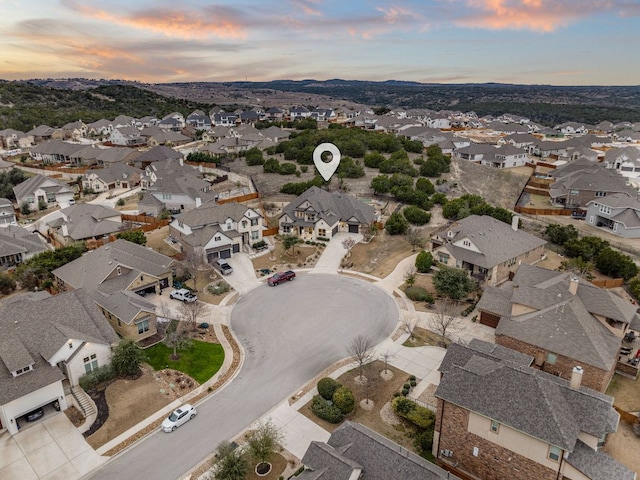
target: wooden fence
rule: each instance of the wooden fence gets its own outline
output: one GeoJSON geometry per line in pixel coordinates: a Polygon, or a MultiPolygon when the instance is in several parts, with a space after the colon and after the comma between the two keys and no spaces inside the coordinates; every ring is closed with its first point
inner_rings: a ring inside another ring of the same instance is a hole
{"type": "Polygon", "coordinates": [[[616,278],[614,279],[592,280],[591,283],[599,287],[607,289],[619,287],[623,286],[624,282],[624,278],[616,278]]]}
{"type": "Polygon", "coordinates": [[[217,202],[219,204],[223,204],[233,202],[237,202],[239,203],[259,198],[259,194],[256,192],[252,192],[254,193],[251,193],[239,196],[222,199],[218,199],[217,202]]]}
{"type": "Polygon", "coordinates": [[[638,422],[638,416],[621,409],[615,405],[614,406],[615,410],[620,414],[620,418],[627,423],[631,424],[632,425],[638,422]]]}
{"type": "Polygon", "coordinates": [[[277,227],[271,227],[273,228],[268,228],[264,230],[263,229],[262,235],[265,236],[270,236],[275,235],[279,233],[279,228],[277,227]]]}
{"type": "Polygon", "coordinates": [[[532,215],[549,215],[566,216],[570,216],[574,210],[568,209],[549,209],[528,207],[524,207],[517,205],[513,208],[516,213],[520,213],[532,215]]]}
{"type": "Polygon", "coordinates": [[[524,187],[524,192],[532,194],[544,196],[549,196],[550,198],[550,193],[548,189],[549,188],[536,188],[529,185],[528,185],[524,187]]]}
{"type": "Polygon", "coordinates": [[[198,167],[215,168],[216,168],[216,163],[214,162],[197,162],[189,161],[185,160],[184,163],[187,165],[198,167]]]}

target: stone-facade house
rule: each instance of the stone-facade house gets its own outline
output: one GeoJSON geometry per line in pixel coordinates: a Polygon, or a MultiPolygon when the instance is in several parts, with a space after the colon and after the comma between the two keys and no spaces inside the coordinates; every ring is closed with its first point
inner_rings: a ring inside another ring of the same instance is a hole
{"type": "Polygon", "coordinates": [[[188,212],[177,216],[170,224],[170,234],[178,239],[183,251],[189,254],[195,254],[210,263],[218,258],[230,258],[235,253],[247,250],[255,243],[262,240],[262,233],[264,229],[263,218],[256,210],[235,202],[220,204],[209,202],[188,212]]]}
{"type": "Polygon", "coordinates": [[[33,233],[17,225],[8,224],[10,225],[3,225],[0,229],[0,268],[5,269],[12,268],[38,254],[47,250],[47,246],[41,236],[36,233],[33,233]]]}
{"type": "Polygon", "coordinates": [[[111,163],[104,168],[87,170],[83,176],[82,181],[83,188],[85,191],[89,190],[98,193],[120,188],[130,189],[140,184],[141,178],[144,172],[141,170],[123,163],[111,163]]]}
{"type": "Polygon", "coordinates": [[[518,228],[519,217],[513,216],[512,226],[488,216],[471,215],[448,226],[431,237],[431,245],[434,259],[447,266],[467,270],[472,277],[491,285],[495,285],[507,280],[520,264],[535,264],[543,258],[545,241],[518,228]]]}
{"type": "Polygon", "coordinates": [[[27,204],[32,211],[38,210],[41,204],[47,207],[55,206],[57,204],[62,204],[67,205],[74,196],[73,190],[64,183],[50,177],[38,174],[13,187],[13,191],[16,198],[16,203],[20,206],[27,204]]]}
{"type": "Polygon", "coordinates": [[[0,227],[16,224],[16,213],[12,202],[6,198],[0,198],[0,227]]]}
{"type": "Polygon", "coordinates": [[[502,480],[603,480],[608,479],[635,480],[636,474],[599,449],[608,434],[617,431],[620,416],[613,407],[613,398],[581,385],[581,371],[579,367],[575,369],[570,381],[559,378],[529,366],[533,358],[507,352],[508,349],[474,339],[468,346],[454,344],[448,349],[440,367],[442,377],[435,393],[438,402],[432,451],[437,463],[466,478],[502,480]]]}
{"type": "Polygon", "coordinates": [[[2,336],[0,343],[0,430],[15,434],[26,421],[23,415],[43,406],[46,415],[55,409],[64,410],[72,403],[69,399],[72,387],[77,386],[81,376],[109,363],[112,348],[118,341],[118,337],[85,291],[80,289],[52,297],[45,292],[18,296],[4,302],[0,309],[0,329],[2,336]]]}
{"type": "Polygon", "coordinates": [[[285,235],[296,235],[305,240],[330,239],[339,232],[362,233],[362,229],[376,220],[375,208],[350,195],[337,192],[328,192],[315,186],[310,188],[287,205],[279,218],[279,233],[285,235]]]}
{"type": "Polygon", "coordinates": [[[605,197],[590,201],[587,205],[587,213],[586,218],[589,224],[607,229],[612,234],[625,238],[640,238],[640,198],[621,193],[609,195],[605,197]]]}
{"type": "Polygon", "coordinates": [[[123,126],[119,127],[115,127],[111,132],[109,136],[109,142],[114,145],[130,147],[135,147],[144,146],[146,141],[139,129],[133,126],[123,126]]]}
{"type": "Polygon", "coordinates": [[[69,291],[81,288],[86,290],[117,333],[124,337],[140,341],[157,334],[157,318],[154,304],[146,300],[143,296],[150,293],[161,294],[163,290],[172,286],[174,262],[171,258],[126,240],[120,239],[87,253],[75,260],[53,271],[56,286],[59,291],[69,291]]]}
{"type": "Polygon", "coordinates": [[[567,272],[559,272],[529,265],[521,265],[512,280],[497,288],[487,287],[477,306],[480,313],[480,323],[495,327],[496,343],[534,357],[536,368],[569,380],[573,368],[578,365],[584,369],[582,384],[594,390],[605,392],[615,371],[622,340],[630,325],[638,316],[633,305],[609,291],[597,287],[567,272]]]}

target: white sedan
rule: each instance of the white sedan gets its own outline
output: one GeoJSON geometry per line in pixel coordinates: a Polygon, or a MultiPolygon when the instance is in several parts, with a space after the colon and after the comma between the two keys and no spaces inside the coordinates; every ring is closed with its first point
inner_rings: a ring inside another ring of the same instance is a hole
{"type": "Polygon", "coordinates": [[[177,409],[167,418],[163,421],[162,426],[162,430],[165,432],[172,432],[178,427],[185,423],[196,416],[197,412],[195,407],[189,404],[185,404],[177,409]]]}

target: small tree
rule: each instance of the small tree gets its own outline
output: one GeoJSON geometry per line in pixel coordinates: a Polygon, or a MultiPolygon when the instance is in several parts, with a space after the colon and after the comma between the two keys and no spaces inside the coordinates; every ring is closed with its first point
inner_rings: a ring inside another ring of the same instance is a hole
{"type": "Polygon", "coordinates": [[[111,365],[115,374],[119,376],[137,376],[140,372],[140,365],[144,358],[143,352],[133,339],[122,339],[113,352],[111,360],[111,365]]]}
{"type": "Polygon", "coordinates": [[[270,457],[279,447],[279,443],[282,439],[282,432],[269,420],[259,424],[256,429],[251,432],[247,442],[250,454],[255,461],[258,462],[257,469],[260,473],[261,467],[265,468],[270,457]]]}
{"type": "Polygon", "coordinates": [[[244,480],[250,469],[248,458],[240,450],[236,448],[228,441],[224,441],[217,444],[215,456],[217,457],[215,478],[218,480],[244,480]]]}
{"type": "Polygon", "coordinates": [[[385,366],[384,370],[382,371],[386,374],[389,373],[389,369],[388,366],[389,360],[391,357],[391,355],[389,351],[383,352],[385,353],[380,354],[380,358],[383,362],[385,366]]]}
{"type": "Polygon", "coordinates": [[[373,354],[372,350],[373,348],[373,342],[370,337],[363,335],[358,335],[351,341],[347,347],[348,354],[358,363],[359,371],[359,379],[362,381],[367,381],[363,374],[364,365],[368,363],[371,359],[373,354]]]}
{"type": "Polygon", "coordinates": [[[404,275],[405,283],[410,287],[414,285],[416,281],[416,274],[417,272],[415,267],[411,266],[407,270],[404,275]]]}
{"type": "Polygon", "coordinates": [[[295,247],[295,245],[301,243],[301,239],[298,237],[294,235],[288,235],[283,237],[283,245],[285,252],[287,252],[295,247]]]}
{"type": "Polygon", "coordinates": [[[184,331],[180,328],[179,323],[173,329],[170,325],[164,342],[168,347],[173,349],[173,352],[170,358],[175,361],[179,359],[180,355],[178,354],[178,350],[189,348],[191,344],[190,340],[184,331]]]}
{"type": "Polygon", "coordinates": [[[340,386],[335,392],[333,396],[333,403],[341,410],[343,414],[347,415],[353,411],[355,407],[355,398],[353,392],[349,388],[345,386],[340,386]]]}
{"type": "Polygon", "coordinates": [[[385,228],[390,235],[406,234],[408,227],[408,223],[404,216],[397,212],[390,215],[385,224],[385,228]]]}
{"type": "Polygon", "coordinates": [[[412,252],[416,252],[416,247],[423,248],[425,244],[424,238],[422,234],[419,229],[413,228],[409,228],[407,231],[407,241],[411,244],[412,248],[412,252]]]}
{"type": "Polygon", "coordinates": [[[140,245],[146,245],[147,239],[143,231],[141,230],[131,230],[116,234],[116,238],[120,239],[124,239],[133,243],[140,245]]]}
{"type": "Polygon", "coordinates": [[[423,273],[429,272],[433,264],[434,259],[431,253],[423,250],[416,256],[415,266],[418,272],[423,273]]]}
{"type": "Polygon", "coordinates": [[[417,319],[414,317],[407,317],[403,322],[402,327],[406,333],[407,333],[411,336],[408,338],[413,339],[414,337],[414,332],[417,325],[417,319]]]}
{"type": "Polygon", "coordinates": [[[356,241],[351,237],[347,237],[344,241],[343,239],[342,245],[347,251],[346,257],[349,258],[351,254],[351,249],[356,245],[356,241]]]}
{"type": "Polygon", "coordinates": [[[207,306],[202,302],[198,300],[192,302],[184,302],[179,305],[177,309],[181,320],[190,325],[192,330],[195,330],[200,317],[207,312],[207,306]]]}
{"type": "Polygon", "coordinates": [[[433,276],[433,284],[438,294],[446,296],[454,300],[459,300],[463,298],[475,288],[475,283],[469,276],[466,270],[453,268],[441,267],[439,271],[433,276]]]}
{"type": "Polygon", "coordinates": [[[25,216],[30,214],[31,213],[31,209],[29,204],[26,200],[22,202],[20,206],[20,213],[25,216]]]}
{"type": "Polygon", "coordinates": [[[9,275],[5,273],[0,272],[0,294],[6,295],[15,290],[16,286],[15,280],[9,275]]]}
{"type": "Polygon", "coordinates": [[[375,223],[372,223],[364,225],[361,228],[361,232],[364,238],[364,242],[369,242],[375,235],[377,233],[378,229],[377,225],[375,223]]]}
{"type": "Polygon", "coordinates": [[[123,198],[119,198],[116,203],[117,206],[122,207],[125,205],[125,200],[123,198]]]}
{"type": "Polygon", "coordinates": [[[182,263],[192,276],[194,283],[194,289],[197,293],[198,289],[198,285],[200,276],[200,272],[206,268],[208,264],[204,261],[204,256],[200,254],[195,251],[189,251],[184,257],[182,263]]]}
{"type": "Polygon", "coordinates": [[[429,317],[429,324],[432,330],[439,334],[441,338],[440,343],[441,346],[446,348],[447,334],[454,333],[460,331],[462,322],[460,318],[455,316],[454,311],[455,303],[447,299],[445,299],[437,303],[436,310],[436,314],[429,317]]]}

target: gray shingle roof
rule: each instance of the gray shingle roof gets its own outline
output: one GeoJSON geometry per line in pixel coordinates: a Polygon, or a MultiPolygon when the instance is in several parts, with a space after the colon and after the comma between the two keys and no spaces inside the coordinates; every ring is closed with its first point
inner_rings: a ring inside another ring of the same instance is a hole
{"type": "Polygon", "coordinates": [[[21,227],[13,225],[9,225],[0,229],[0,257],[22,253],[23,254],[33,254],[45,251],[47,247],[43,239],[36,233],[32,233],[21,227]]]}
{"type": "Polygon", "coordinates": [[[231,202],[223,204],[218,204],[214,202],[210,202],[188,212],[175,216],[178,220],[193,229],[207,225],[216,225],[223,224],[229,217],[235,222],[242,220],[249,207],[235,202],[231,202]]]}
{"type": "Polygon", "coordinates": [[[64,375],[59,368],[51,366],[48,361],[70,339],[105,344],[112,344],[118,342],[118,337],[85,291],[81,289],[42,299],[25,299],[4,304],[0,308],[0,330],[2,334],[0,345],[0,404],[4,404],[45,386],[63,379],[64,375]],[[34,369],[15,378],[10,373],[19,363],[26,362],[18,368],[34,363],[34,369]]]}
{"type": "Polygon", "coordinates": [[[360,224],[369,224],[375,220],[375,210],[372,206],[365,203],[352,196],[336,192],[328,192],[315,186],[310,188],[291,202],[284,208],[281,216],[288,215],[297,225],[297,220],[295,214],[295,210],[307,200],[318,216],[318,217],[324,219],[329,225],[333,225],[337,220],[343,221],[347,221],[354,216],[360,224]]]}
{"type": "Polygon", "coordinates": [[[567,462],[585,475],[591,480],[635,480],[635,473],[602,451],[594,450],[579,440],[578,440],[574,449],[567,458],[567,462]]]}
{"type": "Polygon", "coordinates": [[[479,355],[468,357],[454,353],[461,363],[457,364],[447,360],[452,366],[444,375],[435,393],[436,397],[509,426],[526,434],[571,452],[574,448],[580,431],[598,437],[616,430],[619,416],[612,407],[613,398],[583,387],[578,390],[572,389],[567,381],[530,367],[520,366],[479,355]]]}
{"type": "Polygon", "coordinates": [[[68,236],[74,240],[79,240],[107,235],[125,230],[128,227],[121,222],[107,219],[121,216],[120,212],[108,207],[83,203],[85,204],[78,204],[64,208],[60,212],[63,216],[54,220],[53,226],[60,226],[66,223],[68,230],[68,236]]]}
{"type": "Polygon", "coordinates": [[[388,480],[392,479],[419,480],[460,479],[384,437],[362,425],[347,421],[333,432],[326,445],[314,442],[303,458],[303,464],[314,471],[307,472],[297,478],[308,480],[314,479],[331,480],[348,480],[351,472],[359,466],[362,470],[361,480],[388,480]]]}
{"type": "Polygon", "coordinates": [[[106,295],[99,292],[94,295],[95,302],[102,307],[116,316],[120,320],[125,323],[130,325],[134,318],[142,312],[147,312],[155,314],[155,305],[134,292],[128,291],[117,291],[110,295],[106,295]]]}
{"type": "Polygon", "coordinates": [[[158,277],[163,275],[170,270],[173,260],[169,257],[123,239],[120,239],[94,250],[86,253],[79,258],[53,271],[54,275],[75,288],[84,288],[91,294],[98,290],[102,290],[101,286],[107,279],[109,275],[116,271],[118,266],[126,267],[124,274],[133,270],[158,277]]]}
{"type": "Polygon", "coordinates": [[[65,184],[55,179],[38,174],[13,187],[14,193],[17,199],[21,199],[37,190],[37,189],[42,188],[50,192],[61,193],[72,193],[72,190],[65,184]],[[51,182],[52,186],[43,187],[43,185],[51,182]]]}
{"type": "Polygon", "coordinates": [[[521,230],[515,230],[509,225],[492,217],[486,216],[471,215],[455,223],[437,234],[448,241],[442,248],[448,250],[454,258],[459,259],[484,268],[492,268],[498,265],[532,250],[546,244],[546,241],[521,230]],[[469,240],[480,252],[452,244],[460,242],[466,239],[469,240]],[[454,233],[453,238],[447,235],[448,230],[454,233]]]}

